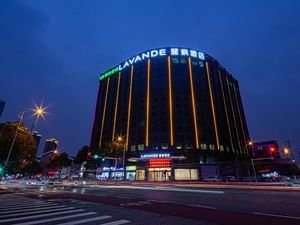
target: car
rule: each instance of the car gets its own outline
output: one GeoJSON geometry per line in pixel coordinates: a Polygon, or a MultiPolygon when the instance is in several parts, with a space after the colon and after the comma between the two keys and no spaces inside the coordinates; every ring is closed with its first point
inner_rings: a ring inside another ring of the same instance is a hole
{"type": "Polygon", "coordinates": [[[235,182],[236,180],[237,179],[233,176],[225,176],[224,178],[223,176],[223,181],[228,182],[235,182]]]}
{"type": "Polygon", "coordinates": [[[223,180],[221,177],[217,176],[210,176],[212,177],[207,177],[203,179],[203,181],[208,182],[222,182],[223,180]]]}

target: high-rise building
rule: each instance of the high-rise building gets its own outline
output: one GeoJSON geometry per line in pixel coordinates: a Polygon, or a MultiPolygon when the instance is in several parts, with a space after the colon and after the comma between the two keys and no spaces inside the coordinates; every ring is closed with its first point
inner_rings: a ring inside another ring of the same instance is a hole
{"type": "MultiPolygon", "coordinates": [[[[224,160],[229,160],[248,157],[247,143],[250,140],[239,88],[238,81],[213,57],[193,49],[172,47],[167,47],[145,51],[132,57],[100,75],[100,80],[91,140],[91,148],[100,151],[105,148],[121,134],[124,138],[127,158],[151,158],[183,157],[189,162],[210,162],[224,160]]],[[[161,163],[149,161],[149,166],[161,163]]],[[[166,165],[171,165],[165,161],[166,165]]]]}
{"type": "Polygon", "coordinates": [[[57,149],[57,148],[59,141],[58,141],[54,138],[49,138],[51,139],[47,139],[45,142],[43,153],[48,153],[46,152],[52,151],[56,149],[57,149]]]}
{"type": "Polygon", "coordinates": [[[32,134],[32,136],[36,144],[38,150],[39,147],[40,141],[42,137],[43,136],[36,131],[33,131],[32,134]]]}
{"type": "Polygon", "coordinates": [[[5,101],[4,101],[0,99],[0,118],[4,110],[5,105],[5,101]]]}

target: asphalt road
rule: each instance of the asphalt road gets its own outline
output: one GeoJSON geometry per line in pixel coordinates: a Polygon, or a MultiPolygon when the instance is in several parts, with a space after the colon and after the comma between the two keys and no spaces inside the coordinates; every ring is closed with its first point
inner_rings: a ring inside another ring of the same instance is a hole
{"type": "Polygon", "coordinates": [[[136,186],[103,185],[95,187],[55,187],[47,188],[27,187],[15,189],[9,188],[8,190],[26,197],[47,201],[60,201],[69,206],[80,206],[89,211],[92,210],[102,215],[105,214],[121,220],[131,221],[127,224],[208,224],[232,225],[239,224],[248,225],[257,224],[261,225],[268,224],[276,225],[281,224],[289,225],[296,224],[300,224],[300,191],[286,190],[266,190],[230,188],[210,188],[209,186],[201,187],[174,187],[150,185],[144,186],[136,186]]]}

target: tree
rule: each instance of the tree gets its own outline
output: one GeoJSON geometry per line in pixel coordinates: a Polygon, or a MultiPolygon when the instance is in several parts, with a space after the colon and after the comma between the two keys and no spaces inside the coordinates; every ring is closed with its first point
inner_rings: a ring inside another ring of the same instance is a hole
{"type": "Polygon", "coordinates": [[[69,155],[66,153],[64,152],[59,155],[54,157],[47,166],[49,169],[56,170],[60,170],[64,167],[68,167],[71,166],[72,162],[72,161],[73,160],[69,159],[69,155]]]}
{"type": "Polygon", "coordinates": [[[39,173],[42,173],[43,169],[42,168],[36,160],[28,164],[20,171],[22,174],[30,177],[35,175],[39,173]]]}
{"type": "MultiPolygon", "coordinates": [[[[35,142],[31,134],[23,122],[19,129],[14,146],[12,150],[11,155],[9,161],[9,172],[16,173],[21,170],[33,161],[35,160],[35,158],[37,147],[35,142]]],[[[16,122],[7,122],[0,125],[0,164],[3,164],[6,159],[16,131],[18,123],[16,122]]]]}

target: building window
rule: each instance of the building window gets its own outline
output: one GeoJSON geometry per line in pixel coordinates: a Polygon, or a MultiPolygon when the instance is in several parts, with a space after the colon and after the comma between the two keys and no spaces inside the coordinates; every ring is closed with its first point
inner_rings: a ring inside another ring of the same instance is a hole
{"type": "Polygon", "coordinates": [[[207,148],[207,145],[205,144],[200,144],[200,148],[204,150],[208,149],[207,148]]]}
{"type": "Polygon", "coordinates": [[[136,146],[135,145],[131,145],[131,151],[136,151],[136,146]]]}
{"type": "Polygon", "coordinates": [[[185,64],[187,62],[185,58],[181,58],[180,61],[180,63],[185,64]]]}
{"type": "Polygon", "coordinates": [[[164,143],[163,145],[162,143],[162,149],[168,149],[168,145],[164,143]]]}
{"type": "Polygon", "coordinates": [[[209,144],[209,149],[211,150],[215,150],[215,145],[213,144],[209,144]]]}
{"type": "Polygon", "coordinates": [[[144,150],[144,144],[139,144],[138,146],[138,150],[144,150]]]}
{"type": "Polygon", "coordinates": [[[220,150],[223,151],[224,151],[224,146],[220,145],[220,150]]]}
{"type": "Polygon", "coordinates": [[[175,63],[179,63],[179,62],[178,58],[172,58],[172,62],[175,63]]]}

